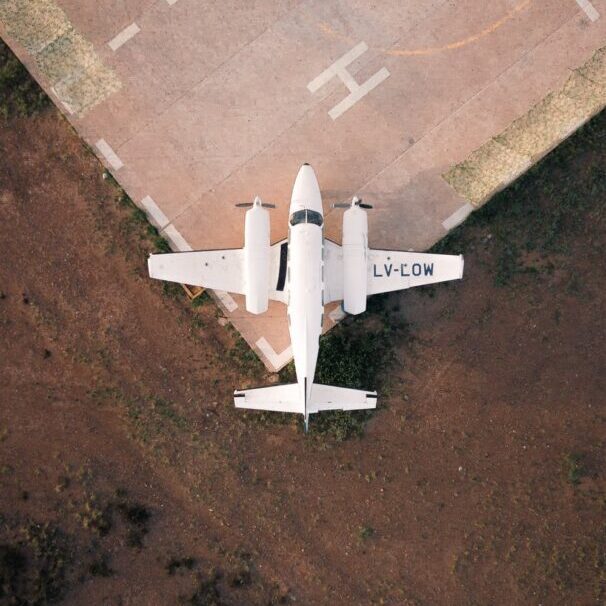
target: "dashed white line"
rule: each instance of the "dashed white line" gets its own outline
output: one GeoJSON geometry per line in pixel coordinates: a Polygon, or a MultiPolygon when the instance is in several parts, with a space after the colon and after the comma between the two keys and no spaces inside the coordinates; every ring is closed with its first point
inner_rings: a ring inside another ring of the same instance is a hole
{"type": "Polygon", "coordinates": [[[158,206],[154,200],[148,194],[141,202],[142,206],[146,209],[148,215],[151,219],[158,229],[162,229],[170,222],[166,216],[158,206]]]}
{"type": "Polygon", "coordinates": [[[114,170],[118,170],[123,167],[123,163],[116,153],[106,141],[102,138],[97,141],[95,145],[99,151],[103,156],[108,163],[114,170]]]}
{"type": "Polygon", "coordinates": [[[276,371],[289,362],[292,357],[292,350],[291,346],[287,347],[281,354],[277,354],[273,348],[263,336],[255,343],[258,348],[271,364],[276,371]]]}
{"type": "Polygon", "coordinates": [[[335,323],[339,322],[341,320],[346,316],[346,312],[343,310],[342,305],[339,305],[333,310],[328,314],[331,320],[335,323]]]}
{"type": "Polygon", "coordinates": [[[594,22],[599,18],[600,14],[589,0],[576,0],[578,5],[585,13],[590,20],[594,22]]]}
{"type": "Polygon", "coordinates": [[[185,239],[175,227],[174,225],[168,225],[162,232],[169,240],[178,251],[192,251],[192,248],[185,239]]]}
{"type": "Polygon", "coordinates": [[[218,290],[214,290],[217,297],[221,302],[229,313],[231,313],[236,310],[238,306],[234,299],[232,298],[230,294],[224,291],[218,290]]]}
{"type": "Polygon", "coordinates": [[[133,22],[119,33],[111,40],[108,43],[109,46],[114,52],[140,32],[140,28],[137,24],[133,22]]]}
{"type": "Polygon", "coordinates": [[[474,208],[471,203],[466,203],[449,216],[445,221],[443,221],[442,225],[447,232],[453,229],[459,225],[470,215],[474,208]]]}

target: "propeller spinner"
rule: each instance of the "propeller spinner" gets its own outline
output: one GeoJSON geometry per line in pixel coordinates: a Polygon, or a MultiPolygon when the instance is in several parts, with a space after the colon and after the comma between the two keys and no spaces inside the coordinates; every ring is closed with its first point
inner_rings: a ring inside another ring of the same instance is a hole
{"type": "Polygon", "coordinates": [[[253,202],[236,203],[235,206],[239,208],[250,208],[254,206],[261,206],[264,208],[269,208],[273,209],[276,208],[275,204],[267,203],[262,202],[259,196],[256,196],[253,202]]]}
{"type": "Polygon", "coordinates": [[[354,196],[352,199],[351,203],[337,203],[333,204],[333,208],[349,208],[355,206],[365,209],[371,209],[374,207],[371,205],[363,202],[361,198],[354,196]]]}

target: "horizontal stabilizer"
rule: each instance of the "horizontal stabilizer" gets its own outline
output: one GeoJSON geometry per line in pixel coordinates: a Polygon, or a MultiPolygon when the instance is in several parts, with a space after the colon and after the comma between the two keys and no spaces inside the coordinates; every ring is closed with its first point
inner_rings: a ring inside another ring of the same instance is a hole
{"type": "Polygon", "coordinates": [[[334,410],[348,410],[371,409],[376,408],[377,398],[377,392],[373,392],[318,384],[313,384],[311,392],[311,401],[308,405],[307,412],[311,414],[323,411],[334,410]]]}
{"type": "Polygon", "coordinates": [[[304,414],[304,405],[298,384],[288,384],[257,388],[245,390],[239,390],[234,392],[234,403],[237,408],[241,408],[296,413],[304,414]]]}

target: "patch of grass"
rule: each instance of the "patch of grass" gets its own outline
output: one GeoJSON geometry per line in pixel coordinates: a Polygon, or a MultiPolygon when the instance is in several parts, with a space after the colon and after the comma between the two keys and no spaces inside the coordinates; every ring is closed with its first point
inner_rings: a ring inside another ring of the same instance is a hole
{"type": "Polygon", "coordinates": [[[363,541],[368,539],[375,535],[375,529],[369,526],[362,526],[359,530],[358,537],[363,541]]]}
{"type": "Polygon", "coordinates": [[[221,576],[218,572],[214,572],[208,579],[201,578],[195,591],[190,597],[180,602],[192,606],[225,606],[225,602],[221,598],[218,585],[221,576]]]}
{"type": "MultiPolygon", "coordinates": [[[[377,297],[374,301],[369,298],[369,308],[366,317],[361,321],[350,319],[343,322],[321,338],[315,381],[322,384],[341,386],[356,389],[376,390],[386,385],[385,378],[394,360],[393,346],[395,338],[403,335],[404,325],[389,314],[386,297],[377,297]]],[[[339,441],[343,441],[351,437],[362,435],[366,422],[373,415],[372,411],[330,411],[312,415],[310,425],[310,433],[330,436],[339,441]]],[[[281,382],[295,382],[296,378],[293,362],[280,372],[281,382]]]]}
{"type": "Polygon", "coordinates": [[[583,457],[580,453],[568,453],[564,458],[567,480],[573,485],[578,485],[583,477],[586,473],[583,457]]]}
{"type": "Polygon", "coordinates": [[[21,578],[26,568],[27,561],[25,555],[18,546],[5,544],[0,544],[0,600],[4,599],[10,600],[15,598],[19,587],[21,578]]]}
{"type": "Polygon", "coordinates": [[[22,538],[17,545],[0,547],[0,577],[3,582],[0,586],[0,602],[10,604],[25,604],[33,606],[40,606],[59,601],[65,596],[68,584],[66,579],[68,566],[70,562],[70,550],[66,536],[57,529],[49,525],[32,522],[21,528],[22,538]]]}
{"type": "Polygon", "coordinates": [[[196,561],[193,557],[189,557],[177,558],[174,557],[170,559],[165,568],[169,576],[173,576],[176,572],[182,569],[188,570],[192,570],[196,563],[196,561]]]}
{"type": "Polygon", "coordinates": [[[0,116],[5,120],[15,116],[30,116],[42,110],[50,105],[48,97],[5,43],[0,38],[0,116]]]}
{"type": "Polygon", "coordinates": [[[112,183],[118,191],[117,198],[119,205],[129,211],[128,219],[125,227],[128,233],[138,230],[140,238],[149,240],[153,246],[153,253],[163,253],[172,252],[169,242],[165,238],[161,236],[156,227],[150,223],[145,212],[135,204],[125,191],[119,186],[113,177],[111,177],[112,183]]]}
{"type": "Polygon", "coordinates": [[[230,324],[227,328],[234,334],[235,338],[234,346],[230,349],[228,354],[230,359],[239,366],[240,371],[249,376],[257,377],[265,371],[264,365],[256,354],[247,343],[235,330],[230,324]]]}
{"type": "Polygon", "coordinates": [[[184,294],[183,290],[180,284],[174,282],[170,282],[162,281],[162,289],[163,295],[169,298],[176,299],[181,298],[184,294]]]}
{"type": "Polygon", "coordinates": [[[93,561],[89,567],[89,573],[93,576],[107,578],[113,575],[114,571],[109,565],[108,559],[106,555],[102,555],[101,557],[93,561]]]}
{"type": "Polygon", "coordinates": [[[211,298],[208,292],[209,291],[205,291],[195,298],[191,300],[191,304],[192,308],[198,308],[206,305],[211,302],[211,298]]]}
{"type": "Polygon", "coordinates": [[[151,512],[143,505],[137,504],[119,503],[117,508],[129,526],[126,542],[128,546],[139,549],[143,549],[143,540],[148,531],[148,523],[151,517],[151,512]]]}
{"type": "Polygon", "coordinates": [[[153,409],[164,419],[170,420],[177,428],[183,430],[188,428],[188,420],[176,411],[171,403],[161,398],[155,398],[152,403],[153,409]]]}
{"type": "Polygon", "coordinates": [[[100,536],[106,536],[110,531],[112,527],[111,505],[107,504],[101,504],[95,495],[88,495],[84,503],[82,510],[77,513],[77,516],[84,527],[91,530],[100,536]]]}
{"type": "Polygon", "coordinates": [[[586,215],[589,211],[596,220],[604,218],[604,205],[595,205],[595,197],[606,193],[606,168],[603,163],[606,127],[606,111],[603,111],[503,191],[497,194],[486,204],[471,214],[464,224],[451,232],[432,248],[430,252],[457,254],[466,252],[473,237],[474,227],[489,231],[497,257],[494,273],[495,286],[505,286],[510,284],[517,274],[529,273],[529,268],[524,266],[523,259],[526,253],[534,253],[545,259],[550,255],[566,253],[566,238],[582,230],[586,215]]]}

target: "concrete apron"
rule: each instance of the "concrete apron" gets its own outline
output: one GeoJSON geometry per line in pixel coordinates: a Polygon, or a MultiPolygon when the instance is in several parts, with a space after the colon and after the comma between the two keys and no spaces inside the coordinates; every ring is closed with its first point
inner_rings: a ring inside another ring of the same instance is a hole
{"type": "MultiPolygon", "coordinates": [[[[205,3],[188,0],[0,0],[0,32],[114,176],[176,250],[242,247],[243,213],[232,205],[258,196],[279,206],[272,214],[272,242],[285,237],[290,190],[299,165],[309,161],[317,172],[325,202],[327,236],[340,243],[341,214],[330,210],[330,203],[361,195],[376,207],[369,214],[370,245],[377,248],[427,249],[606,105],[606,0],[499,0],[489,4],[476,0],[453,4],[438,0],[383,0],[380,11],[348,0],[278,1],[205,3]]],[[[222,310],[272,372],[291,360],[285,306],[274,302],[262,317],[245,313],[242,297],[213,293],[222,310]]],[[[343,316],[336,304],[326,309],[324,330],[329,330],[343,316]]]]}

